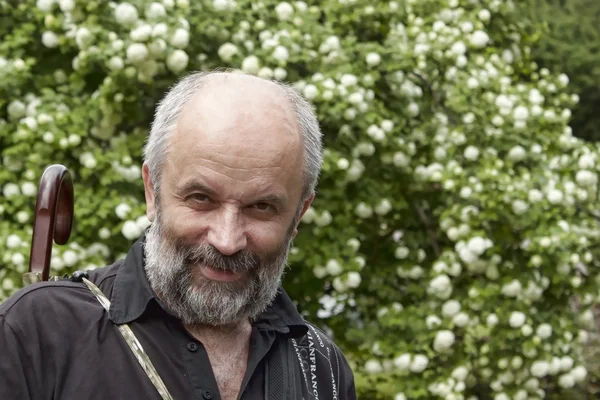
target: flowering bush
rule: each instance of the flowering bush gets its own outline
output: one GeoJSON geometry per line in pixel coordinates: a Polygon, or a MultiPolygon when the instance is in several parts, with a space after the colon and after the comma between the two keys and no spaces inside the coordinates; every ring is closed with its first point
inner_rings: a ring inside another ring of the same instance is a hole
{"type": "Polygon", "coordinates": [[[325,135],[325,161],[318,197],[306,214],[292,252],[285,286],[307,317],[327,328],[347,354],[355,371],[361,399],[512,399],[573,398],[573,391],[585,383],[587,372],[581,352],[593,323],[592,307],[598,298],[599,271],[595,243],[600,236],[593,205],[597,200],[600,153],[596,147],[574,138],[567,123],[578,96],[567,93],[568,76],[555,76],[531,63],[527,21],[521,21],[510,1],[492,0],[320,1],[315,3],[235,0],[194,1],[180,0],[109,2],[98,0],[46,0],[14,2],[0,0],[0,33],[4,39],[0,44],[0,188],[4,197],[0,205],[0,297],[7,297],[20,286],[20,274],[26,270],[37,183],[45,166],[59,161],[73,171],[76,188],[76,222],[71,243],[54,249],[51,261],[54,275],[103,265],[121,256],[147,226],[140,173],[141,151],[157,100],[178,77],[191,70],[233,67],[262,77],[291,82],[316,105],[325,135]]]}

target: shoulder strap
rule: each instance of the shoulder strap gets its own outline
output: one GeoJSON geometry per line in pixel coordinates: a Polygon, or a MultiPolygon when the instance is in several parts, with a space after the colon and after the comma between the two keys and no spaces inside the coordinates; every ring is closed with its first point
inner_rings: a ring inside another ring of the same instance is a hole
{"type": "Polygon", "coordinates": [[[266,364],[265,378],[265,400],[277,400],[281,399],[292,400],[300,400],[309,399],[310,397],[307,387],[307,379],[306,374],[310,373],[306,368],[306,354],[303,354],[295,339],[280,339],[276,341],[271,354],[266,364]]]}
{"type": "MultiPolygon", "coordinates": [[[[173,400],[173,399],[165,385],[142,346],[135,336],[129,325],[125,324],[117,325],[117,326],[123,337],[148,377],[157,390],[163,400],[173,400]]],[[[109,311],[111,303],[97,286],[86,278],[82,278],[82,280],[87,286],[107,312],[109,311]]]]}

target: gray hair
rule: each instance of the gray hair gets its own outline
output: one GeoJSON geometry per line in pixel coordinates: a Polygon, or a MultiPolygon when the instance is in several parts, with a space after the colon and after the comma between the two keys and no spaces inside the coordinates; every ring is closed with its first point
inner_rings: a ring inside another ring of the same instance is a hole
{"type": "MultiPolygon", "coordinates": [[[[213,72],[195,72],[183,78],[173,86],[159,103],[144,150],[144,162],[148,165],[150,176],[153,182],[155,192],[158,198],[162,168],[166,159],[168,148],[169,138],[175,130],[177,122],[184,106],[192,97],[208,80],[213,75],[234,73],[227,71],[217,71],[213,72]]],[[[302,193],[302,202],[314,193],[320,173],[322,162],[322,135],[313,106],[300,95],[292,86],[275,80],[270,80],[280,88],[294,109],[301,132],[304,148],[304,185],[302,193]]]]}

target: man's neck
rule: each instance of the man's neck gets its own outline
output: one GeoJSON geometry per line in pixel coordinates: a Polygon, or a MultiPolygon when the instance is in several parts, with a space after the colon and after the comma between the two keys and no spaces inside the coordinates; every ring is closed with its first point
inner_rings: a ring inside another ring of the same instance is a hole
{"type": "Polygon", "coordinates": [[[247,320],[241,321],[241,322],[218,326],[214,326],[202,324],[186,324],[185,327],[188,332],[198,340],[204,344],[210,346],[219,343],[246,342],[249,340],[252,329],[251,323],[247,320]]]}

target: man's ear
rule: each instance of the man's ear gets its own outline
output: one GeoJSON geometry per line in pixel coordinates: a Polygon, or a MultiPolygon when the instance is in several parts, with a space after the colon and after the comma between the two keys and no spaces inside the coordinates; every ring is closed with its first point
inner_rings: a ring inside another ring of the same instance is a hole
{"type": "Polygon", "coordinates": [[[315,197],[315,193],[313,192],[303,203],[301,212],[300,212],[296,226],[294,227],[293,236],[294,238],[298,233],[298,226],[303,216],[311,205],[315,197]]]}
{"type": "Polygon", "coordinates": [[[148,165],[144,162],[142,170],[142,175],[144,184],[144,188],[146,204],[147,208],[146,213],[149,220],[153,222],[155,215],[156,206],[156,202],[154,188],[154,184],[151,177],[148,165]]]}

